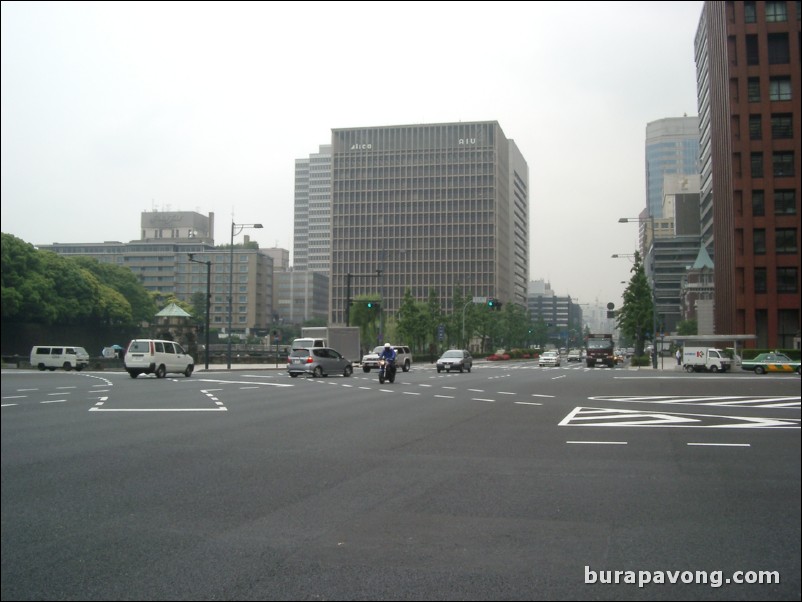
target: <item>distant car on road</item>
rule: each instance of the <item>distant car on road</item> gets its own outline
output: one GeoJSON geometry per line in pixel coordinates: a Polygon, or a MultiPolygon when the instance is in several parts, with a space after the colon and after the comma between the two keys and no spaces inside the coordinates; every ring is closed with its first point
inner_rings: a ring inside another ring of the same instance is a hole
{"type": "Polygon", "coordinates": [[[438,360],[436,365],[438,374],[444,370],[448,372],[452,370],[457,370],[461,373],[464,371],[471,372],[472,366],[472,356],[467,350],[457,349],[453,349],[445,351],[438,360]]]}
{"type": "MultiPolygon", "coordinates": [[[[410,370],[412,359],[412,354],[410,348],[404,345],[392,345],[396,353],[396,366],[406,373],[410,370]]],[[[372,369],[379,369],[379,356],[384,350],[384,346],[381,345],[374,348],[372,352],[364,355],[362,359],[362,366],[363,372],[368,373],[372,369]]]]}
{"type": "Polygon", "coordinates": [[[332,374],[340,374],[345,377],[350,377],[353,372],[353,367],[351,362],[345,358],[337,351],[331,348],[323,347],[312,347],[301,349],[293,349],[288,357],[287,370],[290,376],[294,378],[301,374],[305,374],[315,377],[320,377],[332,374]]]}
{"type": "Polygon", "coordinates": [[[568,354],[567,361],[570,362],[574,361],[578,362],[582,362],[582,354],[581,350],[577,349],[571,349],[568,354]]]}
{"type": "Polygon", "coordinates": [[[792,360],[785,354],[777,353],[763,353],[750,360],[744,360],[740,363],[743,370],[753,371],[757,374],[763,374],[767,372],[780,372],[787,373],[796,372],[801,375],[801,362],[792,360]]]}
{"type": "Polygon", "coordinates": [[[549,366],[557,367],[561,366],[561,361],[560,354],[555,351],[546,351],[539,356],[538,362],[540,367],[549,366]]]}

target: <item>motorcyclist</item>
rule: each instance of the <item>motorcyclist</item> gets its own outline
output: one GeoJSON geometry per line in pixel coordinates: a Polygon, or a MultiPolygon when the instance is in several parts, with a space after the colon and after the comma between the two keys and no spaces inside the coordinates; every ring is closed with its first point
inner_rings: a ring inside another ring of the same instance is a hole
{"type": "Polygon", "coordinates": [[[385,343],[384,348],[379,356],[379,360],[383,359],[387,361],[387,367],[388,371],[395,372],[395,362],[397,355],[397,353],[390,343],[385,343]]]}

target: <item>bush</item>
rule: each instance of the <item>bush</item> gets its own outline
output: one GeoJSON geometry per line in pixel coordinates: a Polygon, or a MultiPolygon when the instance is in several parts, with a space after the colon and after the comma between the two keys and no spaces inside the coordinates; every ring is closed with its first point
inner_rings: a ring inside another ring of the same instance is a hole
{"type": "Polygon", "coordinates": [[[634,356],[631,358],[630,365],[633,366],[650,366],[652,362],[650,356],[646,355],[641,356],[634,356]]]}

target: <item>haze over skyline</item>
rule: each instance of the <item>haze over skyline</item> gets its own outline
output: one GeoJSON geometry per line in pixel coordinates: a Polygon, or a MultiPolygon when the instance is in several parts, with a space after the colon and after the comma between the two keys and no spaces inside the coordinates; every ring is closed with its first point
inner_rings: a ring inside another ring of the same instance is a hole
{"type": "Polygon", "coordinates": [[[141,212],[155,210],[215,212],[217,244],[227,244],[229,221],[264,223],[264,229],[247,232],[259,245],[292,248],[294,162],[330,142],[331,128],[496,120],[508,138],[514,139],[530,167],[530,280],[546,279],[558,295],[570,295],[581,303],[619,301],[632,264],[610,257],[637,249],[637,224],[618,224],[618,217],[635,217],[645,208],[645,129],[648,122],[697,113],[693,43],[703,2],[630,2],[479,2],[457,5],[439,2],[213,3],[2,3],[2,230],[33,244],[138,240],[141,212]]]}

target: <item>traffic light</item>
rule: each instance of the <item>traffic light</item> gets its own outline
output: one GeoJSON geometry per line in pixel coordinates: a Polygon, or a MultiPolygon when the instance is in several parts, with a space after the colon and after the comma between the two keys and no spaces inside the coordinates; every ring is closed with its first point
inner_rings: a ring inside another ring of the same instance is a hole
{"type": "Polygon", "coordinates": [[[370,310],[378,310],[380,306],[379,302],[375,301],[367,301],[367,308],[370,310]]]}
{"type": "Polygon", "coordinates": [[[499,299],[493,298],[492,297],[487,299],[487,307],[491,309],[492,310],[496,310],[501,308],[502,304],[497,300],[499,299]]]}

